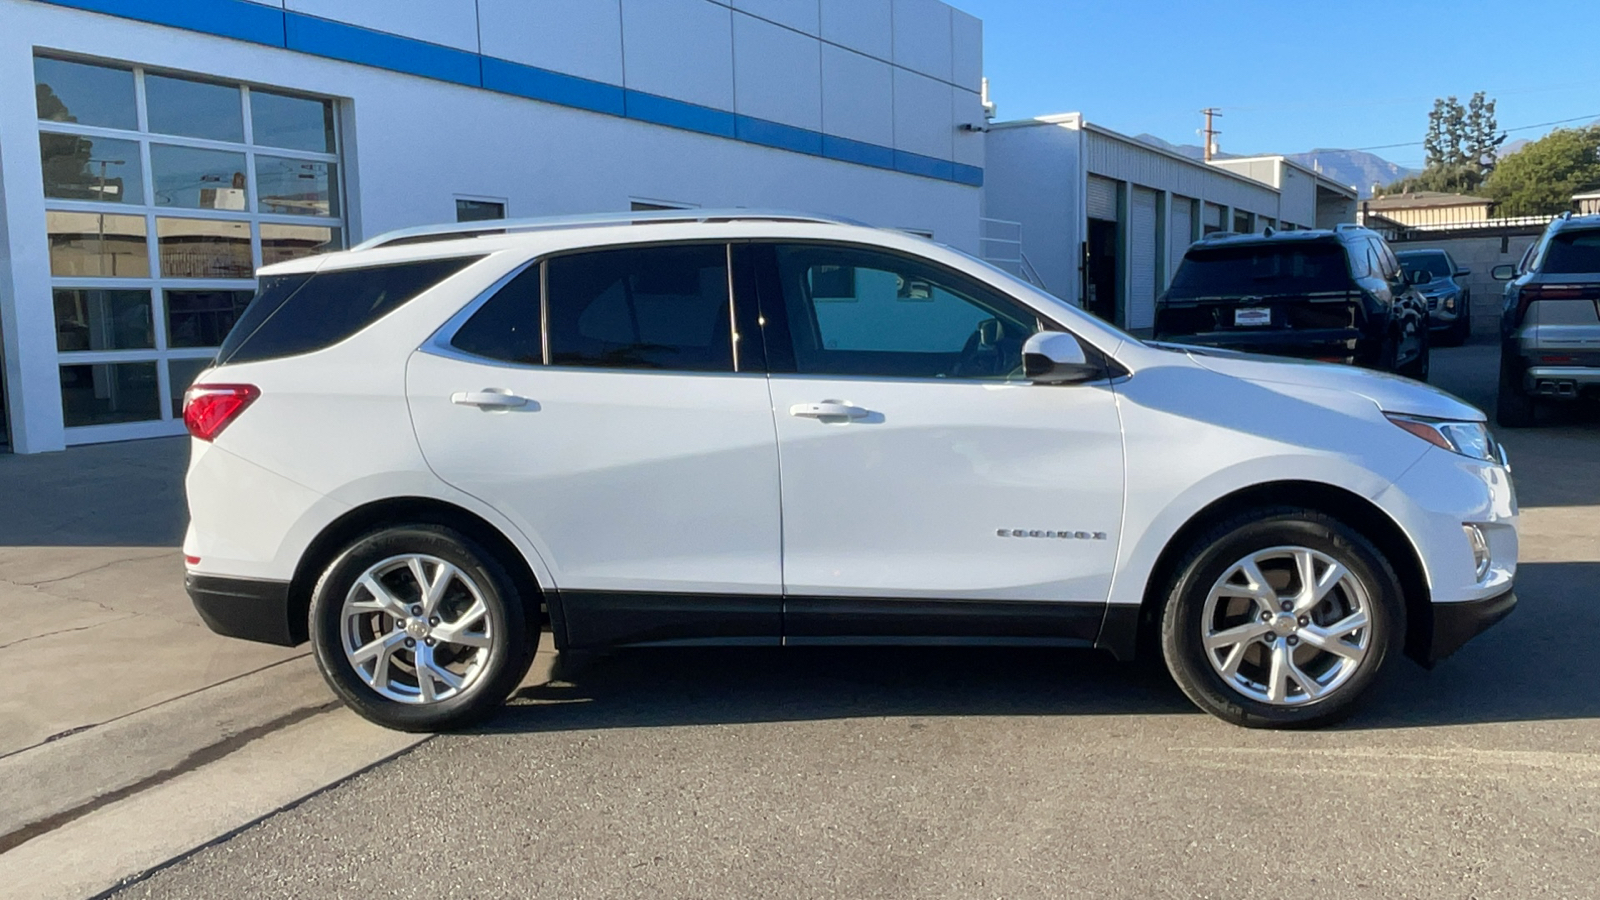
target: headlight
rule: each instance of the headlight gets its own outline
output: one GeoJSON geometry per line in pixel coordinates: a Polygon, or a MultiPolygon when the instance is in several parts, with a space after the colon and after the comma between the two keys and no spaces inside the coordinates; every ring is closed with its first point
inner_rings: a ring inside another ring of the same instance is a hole
{"type": "Polygon", "coordinates": [[[1441,448],[1472,458],[1496,463],[1503,462],[1497,443],[1484,423],[1478,422],[1432,419],[1425,417],[1386,413],[1386,417],[1397,426],[1441,448]]]}

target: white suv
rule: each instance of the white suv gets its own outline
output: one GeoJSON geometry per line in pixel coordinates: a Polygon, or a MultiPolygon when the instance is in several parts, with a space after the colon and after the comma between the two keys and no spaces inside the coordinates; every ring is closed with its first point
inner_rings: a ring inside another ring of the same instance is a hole
{"type": "Polygon", "coordinates": [[[395,729],[455,728],[494,710],[524,676],[542,627],[560,650],[649,645],[967,643],[1159,651],[1181,688],[1203,709],[1245,726],[1314,726],[1344,715],[1398,651],[1431,665],[1512,610],[1518,515],[1508,469],[1478,410],[1420,383],[1355,369],[1144,343],[972,257],[906,234],[798,215],[696,211],[582,220],[534,220],[395,232],[345,252],[263,268],[259,293],[184,402],[194,450],[188,478],[187,590],[218,633],[290,645],[309,640],[331,687],[360,714],[395,729]]]}

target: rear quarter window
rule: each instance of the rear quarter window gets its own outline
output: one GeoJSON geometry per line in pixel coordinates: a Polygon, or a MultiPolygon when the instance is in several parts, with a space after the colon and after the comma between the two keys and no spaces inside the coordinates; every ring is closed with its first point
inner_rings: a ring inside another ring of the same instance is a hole
{"type": "Polygon", "coordinates": [[[257,295],[226,338],[218,354],[218,364],[250,362],[299,355],[329,347],[368,327],[415,297],[484,257],[473,256],[428,260],[342,270],[262,277],[257,295]]]}

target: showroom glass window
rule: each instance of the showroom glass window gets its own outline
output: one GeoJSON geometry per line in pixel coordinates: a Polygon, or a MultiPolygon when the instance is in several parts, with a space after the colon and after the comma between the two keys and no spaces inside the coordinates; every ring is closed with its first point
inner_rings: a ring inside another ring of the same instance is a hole
{"type": "Polygon", "coordinates": [[[285,91],[121,64],[37,56],[34,60],[39,136],[64,418],[71,442],[178,431],[183,392],[208,362],[254,293],[257,267],[344,246],[345,228],[334,102],[285,91]]]}

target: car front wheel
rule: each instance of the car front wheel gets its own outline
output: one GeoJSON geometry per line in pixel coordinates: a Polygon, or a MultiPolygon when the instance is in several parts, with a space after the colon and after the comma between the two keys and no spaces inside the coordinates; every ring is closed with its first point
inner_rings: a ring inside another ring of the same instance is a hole
{"type": "Polygon", "coordinates": [[[1313,727],[1332,723],[1350,714],[1381,671],[1391,650],[1403,642],[1405,619],[1398,579],[1380,552],[1361,535],[1333,518],[1311,510],[1285,508],[1253,512],[1219,525],[1195,543],[1181,561],[1169,589],[1161,626],[1162,649],[1169,671],[1186,694],[1204,710],[1233,723],[1254,727],[1313,727]]]}
{"type": "Polygon", "coordinates": [[[327,683],[352,710],[379,725],[406,731],[440,731],[469,725],[496,710],[524,676],[532,659],[532,647],[515,583],[492,553],[458,531],[437,525],[408,525],[377,531],[355,541],[327,567],[313,594],[309,624],[315,656],[327,683]]]}

